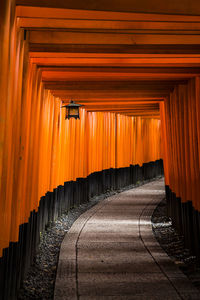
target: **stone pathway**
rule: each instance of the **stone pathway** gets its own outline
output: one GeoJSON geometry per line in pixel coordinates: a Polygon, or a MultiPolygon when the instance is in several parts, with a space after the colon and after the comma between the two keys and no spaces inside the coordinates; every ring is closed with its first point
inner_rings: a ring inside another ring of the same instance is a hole
{"type": "Polygon", "coordinates": [[[121,193],[108,198],[98,204],[78,218],[64,238],[61,248],[54,295],[54,300],[77,299],[83,300],[124,299],[128,300],[133,299],[200,299],[200,294],[185,276],[170,259],[160,246],[153,235],[151,223],[151,216],[156,206],[164,198],[164,181],[161,179],[121,193]]]}

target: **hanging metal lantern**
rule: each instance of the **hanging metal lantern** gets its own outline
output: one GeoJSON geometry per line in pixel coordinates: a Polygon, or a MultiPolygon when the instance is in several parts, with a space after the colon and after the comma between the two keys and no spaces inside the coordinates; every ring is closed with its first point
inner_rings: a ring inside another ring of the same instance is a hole
{"type": "Polygon", "coordinates": [[[77,119],[79,118],[80,120],[79,111],[79,107],[83,106],[81,104],[77,104],[73,101],[71,100],[69,104],[61,107],[64,108],[65,106],[66,110],[66,115],[65,119],[68,119],[73,118],[77,119]]]}

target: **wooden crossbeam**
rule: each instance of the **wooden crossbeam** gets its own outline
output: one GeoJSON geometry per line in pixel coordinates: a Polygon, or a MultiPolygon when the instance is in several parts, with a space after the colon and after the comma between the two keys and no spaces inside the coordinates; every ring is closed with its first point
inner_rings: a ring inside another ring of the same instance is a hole
{"type": "MultiPolygon", "coordinates": [[[[16,3],[17,3],[16,14],[19,17],[24,17],[51,18],[59,18],[64,19],[68,18],[75,19],[113,20],[138,21],[145,21],[186,22],[200,22],[200,16],[198,16],[196,10],[196,14],[186,14],[182,15],[173,13],[173,14],[152,13],[147,13],[135,12],[137,6],[132,0],[131,4],[135,7],[133,12],[113,11],[113,8],[117,9],[117,4],[112,1],[106,2],[106,5],[104,5],[104,9],[99,9],[92,10],[86,0],[85,2],[85,6],[87,6],[87,11],[84,7],[73,9],[69,8],[70,4],[77,5],[78,1],[69,1],[63,2],[62,0],[62,5],[60,7],[60,2],[57,0],[54,5],[51,1],[46,2],[38,0],[38,6],[36,0],[17,0],[16,3]],[[106,7],[110,5],[109,4],[113,7],[111,11],[106,11],[106,7]]],[[[179,3],[183,9],[184,4],[183,2],[179,3]]],[[[123,1],[122,6],[125,7],[125,1],[123,1]]],[[[131,10],[131,6],[129,2],[129,11],[131,10]]],[[[84,6],[84,3],[81,1],[82,6],[84,6]]],[[[144,8],[143,1],[141,4],[144,8]]],[[[174,0],[175,3],[178,0],[174,0]]],[[[188,6],[187,11],[188,13],[188,6]]],[[[118,3],[119,6],[119,0],[118,3]]]]}
{"type": "MultiPolygon", "coordinates": [[[[29,44],[29,56],[30,62],[37,65],[41,72],[43,84],[54,96],[60,98],[65,104],[73,98],[83,104],[88,111],[113,111],[128,114],[142,114],[147,117],[154,115],[159,118],[159,103],[171,93],[177,84],[186,84],[189,79],[200,75],[200,16],[189,16],[154,14],[112,12],[36,7],[29,7],[17,6],[16,11],[19,26],[27,31],[27,40],[29,44]]],[[[16,0],[24,2],[32,0],[16,0]]]]}
{"type": "Polygon", "coordinates": [[[200,45],[200,35],[174,34],[140,34],[118,33],[114,33],[76,32],[57,31],[55,30],[31,30],[30,33],[29,40],[31,44],[68,44],[78,44],[105,45],[114,45],[118,44],[123,45],[167,45],[167,44],[174,45],[194,45],[192,44],[200,45]]]}
{"type": "Polygon", "coordinates": [[[29,48],[31,52],[39,52],[64,53],[62,52],[69,53],[92,53],[97,54],[95,53],[116,54],[125,54],[123,53],[130,54],[161,54],[159,55],[167,54],[177,54],[175,55],[184,54],[200,54],[200,45],[196,44],[186,44],[182,45],[173,44],[167,45],[169,44],[158,44],[154,45],[152,44],[138,45],[134,44],[130,45],[111,44],[107,45],[95,44],[85,44],[85,42],[82,44],[72,44],[74,43],[68,44],[47,44],[43,42],[37,43],[30,43],[29,48]]]}
{"type": "Polygon", "coordinates": [[[88,90],[97,90],[102,91],[106,90],[108,91],[112,90],[125,91],[161,91],[165,90],[169,91],[178,83],[184,84],[188,81],[158,81],[160,80],[154,81],[121,81],[115,82],[117,81],[96,81],[91,79],[90,81],[56,81],[47,81],[44,86],[53,87],[56,85],[58,90],[58,86],[64,86],[63,90],[88,90]]]}
{"type": "Polygon", "coordinates": [[[139,21],[115,20],[99,20],[77,19],[73,19],[69,17],[64,19],[62,18],[53,18],[31,17],[29,18],[25,17],[21,17],[19,23],[21,27],[32,29],[33,28],[41,28],[56,29],[60,28],[69,30],[76,29],[80,31],[86,30],[95,31],[105,30],[111,32],[113,31],[121,33],[140,33],[141,31],[151,33],[154,31],[154,33],[162,33],[162,31],[169,33],[180,33],[184,34],[189,32],[192,34],[198,34],[200,30],[200,22],[186,22],[148,21],[139,21]]]}
{"type": "Polygon", "coordinates": [[[138,57],[133,58],[127,57],[120,57],[116,58],[110,57],[106,58],[102,57],[84,57],[84,53],[82,57],[37,57],[31,58],[31,62],[43,67],[45,66],[54,67],[89,67],[87,66],[96,67],[144,67],[161,67],[165,68],[170,67],[178,67],[176,68],[182,67],[186,68],[187,67],[200,67],[200,57],[175,57],[171,58],[161,57],[155,58],[157,57],[146,57],[148,58],[138,57]]]}

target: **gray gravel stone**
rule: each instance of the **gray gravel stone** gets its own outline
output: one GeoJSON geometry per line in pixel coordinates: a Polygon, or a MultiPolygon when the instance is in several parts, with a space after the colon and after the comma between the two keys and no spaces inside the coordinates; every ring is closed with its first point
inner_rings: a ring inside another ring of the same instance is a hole
{"type": "Polygon", "coordinates": [[[34,262],[22,284],[21,288],[18,295],[18,300],[29,300],[33,299],[42,300],[48,300],[53,299],[54,288],[59,254],[61,244],[65,234],[69,230],[76,219],[84,212],[96,204],[101,200],[115,193],[113,192],[96,197],[92,198],[88,203],[83,204],[76,208],[74,208],[56,220],[55,222],[51,223],[44,233],[42,233],[40,239],[40,243],[38,253],[34,260],[34,262]]]}
{"type": "Polygon", "coordinates": [[[34,259],[33,265],[31,267],[22,284],[18,294],[18,300],[52,300],[53,298],[55,281],[60,248],[63,239],[65,235],[79,216],[86,211],[95,205],[100,201],[104,199],[120,192],[126,189],[132,188],[140,185],[144,183],[142,181],[136,185],[132,185],[123,189],[115,191],[108,191],[104,194],[94,197],[88,202],[70,210],[57,219],[56,221],[52,223],[47,227],[45,232],[41,234],[40,239],[40,243],[38,253],[34,259]]]}
{"type": "Polygon", "coordinates": [[[196,257],[191,254],[189,250],[184,248],[184,237],[179,235],[176,231],[172,224],[171,219],[167,217],[167,208],[166,199],[164,199],[157,207],[154,212],[152,218],[152,226],[154,234],[161,246],[167,253],[174,262],[183,272],[190,280],[194,285],[194,286],[200,290],[200,267],[196,257]]]}
{"type": "MultiPolygon", "coordinates": [[[[79,216],[83,213],[102,200],[113,195],[132,188],[137,187],[145,183],[146,182],[137,182],[137,184],[126,187],[119,190],[113,191],[108,191],[104,194],[93,198],[88,202],[77,207],[64,214],[60,217],[54,222],[47,227],[45,232],[41,234],[39,247],[38,252],[31,267],[22,284],[18,294],[18,300],[52,300],[53,298],[57,267],[61,243],[65,235],[79,216]]],[[[148,182],[153,180],[149,180],[148,182]]]]}

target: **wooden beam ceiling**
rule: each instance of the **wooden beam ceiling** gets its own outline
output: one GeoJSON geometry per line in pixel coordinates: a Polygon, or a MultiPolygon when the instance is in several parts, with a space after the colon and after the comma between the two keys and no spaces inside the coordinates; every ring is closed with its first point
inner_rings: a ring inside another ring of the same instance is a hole
{"type": "MultiPolygon", "coordinates": [[[[72,98],[85,106],[88,111],[108,111],[130,115],[139,115],[146,117],[159,117],[159,103],[173,91],[174,86],[180,83],[185,85],[189,79],[196,76],[200,76],[200,16],[132,13],[80,10],[40,7],[17,6],[16,11],[19,26],[25,30],[29,48],[29,60],[40,69],[45,88],[50,90],[52,94],[66,103],[72,98]]],[[[18,3],[26,3],[31,1],[18,1],[18,3]]],[[[54,2],[50,1],[49,6],[54,2]]],[[[41,6],[45,6],[41,1],[41,6]]]]}

